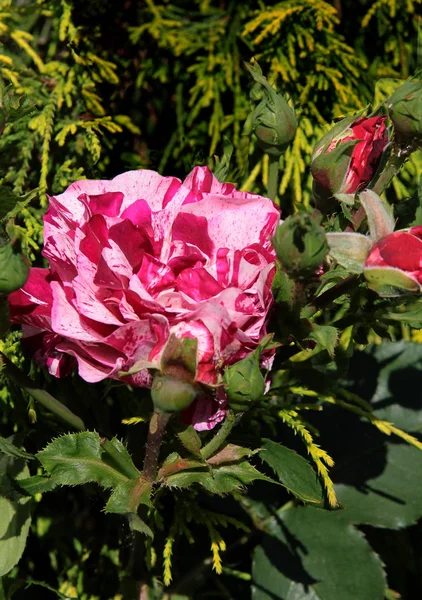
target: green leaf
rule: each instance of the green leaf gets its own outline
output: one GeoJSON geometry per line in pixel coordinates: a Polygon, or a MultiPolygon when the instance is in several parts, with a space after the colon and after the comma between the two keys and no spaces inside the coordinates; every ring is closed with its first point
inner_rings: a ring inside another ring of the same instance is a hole
{"type": "Polygon", "coordinates": [[[7,294],[18,289],[24,285],[27,279],[29,272],[29,265],[26,259],[22,255],[13,253],[12,245],[9,243],[3,246],[0,246],[0,294],[7,294]]]}
{"type": "Polygon", "coordinates": [[[10,211],[12,211],[15,206],[19,200],[19,197],[15,194],[9,189],[3,186],[0,186],[0,220],[2,220],[7,216],[10,211]]]}
{"type": "Polygon", "coordinates": [[[274,471],[277,475],[281,484],[288,490],[303,502],[310,503],[323,504],[323,492],[316,473],[305,459],[292,450],[268,439],[263,439],[261,444],[262,448],[259,453],[260,458],[268,464],[274,471]]]}
{"type": "Polygon", "coordinates": [[[226,463],[230,463],[237,462],[242,459],[250,456],[257,453],[259,450],[252,450],[249,448],[236,445],[232,444],[227,444],[218,452],[206,460],[209,465],[220,465],[226,463]]]}
{"type": "Polygon", "coordinates": [[[310,333],[306,339],[313,340],[319,345],[321,349],[327,350],[328,354],[332,357],[334,354],[335,348],[338,342],[338,331],[335,327],[329,326],[322,326],[314,324],[314,330],[310,333]]]}
{"type": "Polygon", "coordinates": [[[200,450],[202,445],[201,440],[198,434],[192,425],[187,426],[179,422],[178,424],[177,422],[173,424],[173,429],[176,429],[176,434],[182,444],[186,450],[195,456],[201,458],[200,450]]]}
{"type": "Polygon", "coordinates": [[[192,460],[181,458],[177,453],[173,453],[169,455],[163,465],[159,471],[158,476],[159,479],[168,477],[173,474],[182,471],[193,469],[204,468],[202,467],[207,466],[201,461],[192,460]]]}
{"type": "Polygon", "coordinates": [[[29,471],[23,459],[9,459],[0,460],[0,470],[3,474],[0,484],[0,577],[8,573],[17,563],[20,559],[24,551],[31,521],[31,513],[32,501],[30,497],[21,495],[13,490],[13,478],[17,481],[29,475],[29,471]]]}
{"type": "Polygon", "coordinates": [[[28,495],[34,496],[39,493],[43,493],[51,491],[57,487],[57,482],[52,478],[40,475],[36,475],[28,478],[21,479],[17,482],[19,487],[25,491],[28,495]]]}
{"type": "MultiPolygon", "coordinates": [[[[345,509],[341,514],[343,519],[358,524],[367,524],[394,529],[402,528],[412,524],[422,517],[422,489],[418,475],[422,470],[422,451],[392,436],[387,437],[367,422],[351,418],[350,414],[343,415],[337,410],[326,424],[328,430],[333,426],[342,431],[341,440],[330,438],[321,430],[322,444],[336,460],[336,465],[332,472],[339,501],[345,509]],[[332,448],[327,443],[335,444],[332,448]]],[[[372,403],[376,416],[392,423],[399,428],[417,435],[422,431],[422,411],[420,407],[420,393],[422,362],[422,345],[403,341],[398,343],[385,343],[379,346],[371,346],[364,352],[356,353],[352,360],[349,380],[352,391],[372,403]]]]}
{"type": "Polygon", "coordinates": [[[21,450],[6,438],[0,437],[0,452],[8,456],[16,458],[22,458],[28,460],[34,459],[34,455],[33,455],[21,450]]]}
{"type": "Polygon", "coordinates": [[[23,196],[21,197],[15,195],[12,191],[0,185],[0,221],[5,221],[16,217],[21,211],[24,208],[38,195],[42,188],[37,188],[32,190],[23,196]]]}
{"type": "Polygon", "coordinates": [[[54,440],[42,451],[36,455],[45,469],[59,485],[76,485],[91,482],[96,482],[104,488],[115,487],[127,481],[128,477],[107,462],[98,434],[93,432],[81,432],[83,433],[68,434],[54,440]]]}
{"type": "Polygon", "coordinates": [[[406,323],[413,327],[418,329],[422,328],[422,299],[419,298],[413,302],[402,303],[398,306],[396,311],[383,312],[379,317],[387,321],[391,320],[406,323]]]}
{"type": "Polygon", "coordinates": [[[151,506],[150,496],[151,496],[152,484],[153,483],[142,478],[137,479],[132,479],[124,483],[119,484],[113,491],[106,505],[105,511],[111,513],[118,513],[122,514],[127,513],[132,513],[136,514],[138,508],[140,504],[151,506]]]}
{"type": "Polygon", "coordinates": [[[196,484],[200,484],[208,491],[215,494],[227,494],[246,486],[256,480],[262,480],[275,483],[272,479],[264,475],[246,461],[236,464],[224,465],[208,470],[195,470],[182,472],[172,475],[165,479],[164,484],[168,487],[184,488],[196,484]]]}
{"type": "Polygon", "coordinates": [[[137,531],[152,538],[154,537],[154,534],[150,527],[136,514],[130,513],[128,516],[129,521],[129,525],[132,531],[137,531]]]}
{"type": "Polygon", "coordinates": [[[381,562],[372,550],[362,534],[351,525],[338,518],[338,514],[311,507],[298,507],[279,513],[268,521],[263,541],[254,551],[252,600],[384,600],[385,579],[381,562]]]}

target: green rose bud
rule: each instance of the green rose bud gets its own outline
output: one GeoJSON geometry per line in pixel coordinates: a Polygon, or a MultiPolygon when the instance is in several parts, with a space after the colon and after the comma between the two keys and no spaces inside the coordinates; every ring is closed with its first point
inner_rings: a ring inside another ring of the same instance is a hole
{"type": "Polygon", "coordinates": [[[298,213],[287,218],[277,229],[275,235],[272,240],[277,256],[284,270],[293,277],[301,277],[313,274],[323,262],[328,251],[328,246],[324,230],[320,225],[320,218],[308,213],[298,213]]]}
{"type": "Polygon", "coordinates": [[[251,88],[250,98],[255,107],[248,118],[249,126],[256,135],[260,148],[266,153],[278,158],[293,139],[295,135],[297,127],[297,122],[295,114],[292,108],[288,104],[283,95],[275,91],[262,74],[260,67],[257,64],[253,65],[245,64],[256,83],[251,88]]]}
{"type": "Polygon", "coordinates": [[[422,80],[411,80],[399,87],[391,96],[387,102],[387,106],[390,118],[393,123],[395,132],[402,138],[422,137],[422,80]]]}
{"type": "Polygon", "coordinates": [[[258,348],[236,364],[230,366],[225,369],[223,380],[229,406],[235,412],[244,412],[249,408],[250,404],[259,400],[265,391],[265,380],[260,370],[260,360],[261,348],[258,348]]]}
{"type": "Polygon", "coordinates": [[[170,375],[157,374],[154,378],[151,390],[151,396],[155,408],[163,412],[179,412],[189,407],[198,394],[198,389],[192,384],[186,381],[185,382],[170,375]]]}

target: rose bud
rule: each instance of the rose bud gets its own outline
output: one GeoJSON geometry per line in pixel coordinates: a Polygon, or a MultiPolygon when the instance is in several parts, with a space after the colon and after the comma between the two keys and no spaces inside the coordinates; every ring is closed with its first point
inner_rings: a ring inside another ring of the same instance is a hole
{"type": "Polygon", "coordinates": [[[392,95],[389,99],[387,104],[390,118],[393,123],[395,131],[401,138],[422,137],[422,80],[411,80],[399,87],[392,95]]]}
{"type": "Polygon", "coordinates": [[[260,67],[257,64],[253,65],[245,64],[256,83],[251,88],[250,101],[256,105],[254,109],[248,118],[248,123],[257,138],[259,145],[263,152],[276,157],[280,156],[284,150],[294,138],[297,127],[297,122],[295,114],[293,110],[288,104],[283,95],[275,91],[262,74],[260,67]]]}
{"type": "Polygon", "coordinates": [[[236,412],[243,412],[248,409],[251,403],[255,402],[261,398],[265,392],[265,380],[260,370],[260,358],[261,348],[257,349],[235,364],[226,368],[224,374],[224,388],[227,395],[227,400],[231,409],[236,412]]]}
{"type": "Polygon", "coordinates": [[[372,246],[365,263],[363,272],[369,287],[383,297],[396,297],[406,293],[413,292],[420,293],[422,281],[422,225],[408,229],[391,233],[378,241],[372,246]]]}
{"type": "Polygon", "coordinates": [[[190,383],[176,378],[170,375],[159,374],[154,377],[151,389],[151,397],[155,408],[163,412],[179,412],[189,407],[198,395],[198,390],[190,383]]]}
{"type": "Polygon", "coordinates": [[[313,274],[323,262],[328,251],[328,246],[324,230],[320,225],[320,218],[314,215],[307,213],[298,213],[288,217],[277,229],[275,235],[272,240],[276,253],[282,267],[286,272],[294,277],[301,277],[313,274]]]}
{"type": "Polygon", "coordinates": [[[330,197],[336,194],[354,194],[358,191],[364,189],[372,179],[379,165],[382,154],[389,141],[388,134],[385,124],[386,115],[382,115],[368,118],[364,117],[357,118],[351,117],[344,119],[335,125],[331,130],[317,145],[314,151],[311,166],[311,170],[314,181],[314,193],[317,199],[330,197]]]}

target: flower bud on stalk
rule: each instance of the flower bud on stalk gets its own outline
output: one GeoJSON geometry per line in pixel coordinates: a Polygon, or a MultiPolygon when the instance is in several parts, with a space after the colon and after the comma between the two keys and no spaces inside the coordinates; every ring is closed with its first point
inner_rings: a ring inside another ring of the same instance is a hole
{"type": "Polygon", "coordinates": [[[419,138],[422,140],[422,80],[411,80],[399,87],[392,95],[387,102],[387,106],[390,118],[394,126],[394,130],[400,141],[412,141],[412,138],[419,138]]]}
{"type": "Polygon", "coordinates": [[[151,396],[155,408],[161,411],[170,413],[179,412],[189,407],[194,400],[198,395],[198,390],[190,383],[174,377],[170,375],[159,374],[154,377],[151,390],[151,396]]]}
{"type": "Polygon", "coordinates": [[[364,117],[357,118],[355,116],[346,118],[337,123],[320,141],[315,148],[311,164],[311,172],[314,179],[314,194],[317,200],[323,200],[338,194],[354,194],[368,185],[374,176],[380,163],[382,155],[389,142],[388,134],[385,124],[386,115],[382,115],[368,118],[364,117]]]}
{"type": "Polygon", "coordinates": [[[295,114],[292,108],[288,104],[283,95],[275,91],[262,74],[260,67],[257,64],[253,65],[245,64],[255,81],[250,94],[251,102],[256,105],[249,118],[251,127],[257,138],[259,145],[263,152],[278,158],[293,139],[295,135],[297,127],[297,122],[295,114]]]}
{"type": "Polygon", "coordinates": [[[287,218],[277,229],[275,235],[272,240],[277,256],[283,269],[294,278],[312,275],[324,261],[326,255],[328,251],[328,246],[324,230],[320,225],[320,217],[306,213],[298,213],[287,218]]]}
{"type": "Polygon", "coordinates": [[[260,369],[260,358],[261,348],[257,349],[235,364],[226,368],[224,374],[224,385],[229,406],[235,412],[244,412],[249,408],[250,404],[259,400],[265,391],[265,380],[260,369]]]}

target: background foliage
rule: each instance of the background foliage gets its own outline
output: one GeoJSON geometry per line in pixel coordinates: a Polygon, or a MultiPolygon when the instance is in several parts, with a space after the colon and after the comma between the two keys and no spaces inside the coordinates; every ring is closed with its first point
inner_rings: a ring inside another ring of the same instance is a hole
{"type": "MultiPolygon", "coordinates": [[[[23,196],[35,189],[9,231],[35,264],[41,264],[42,220],[48,193],[59,193],[76,178],[110,178],[128,168],[149,168],[183,177],[196,164],[213,164],[223,152],[223,135],[235,148],[230,179],[246,190],[264,192],[269,166],[244,133],[244,124],[249,111],[249,78],[243,63],[255,56],[273,84],[288,95],[298,114],[299,128],[294,143],[285,154],[279,193],[283,207],[310,203],[309,163],[314,145],[333,119],[371,104],[375,106],[421,64],[417,35],[419,25],[418,0],[334,0],[287,0],[280,2],[193,0],[160,1],[68,0],[1,0],[0,5],[0,183],[3,189],[23,196]]],[[[225,503],[223,511],[215,499],[201,498],[204,519],[188,524],[181,518],[194,506],[177,496],[165,506],[168,522],[161,525],[160,555],[152,546],[145,561],[170,569],[172,555],[178,557],[176,571],[177,591],[194,590],[195,597],[247,597],[251,583],[251,550],[253,546],[253,599],[275,598],[293,580],[302,600],[320,598],[320,588],[302,574],[320,572],[318,536],[308,556],[301,555],[301,545],[310,546],[304,521],[315,531],[326,526],[317,508],[304,508],[276,512],[289,497],[279,490],[255,498],[253,488],[250,497],[239,495],[240,506],[225,503]],[[212,573],[209,552],[197,557],[198,565],[190,564],[192,539],[197,550],[211,547],[215,562],[224,545],[229,547],[221,578],[212,573]],[[295,573],[284,572],[280,556],[286,556],[295,573]],[[236,531],[238,521],[247,522],[252,533],[236,531]],[[232,518],[231,526],[218,519],[220,511],[232,518]],[[264,537],[256,538],[255,531],[265,531],[264,537]]],[[[373,587],[367,591],[370,600],[386,588],[384,571],[370,546],[380,553],[389,574],[387,586],[405,595],[417,583],[420,543],[418,539],[421,498],[404,484],[420,466],[418,450],[371,435],[377,458],[369,473],[355,473],[347,467],[357,456],[341,456],[316,414],[305,433],[290,408],[276,424],[269,419],[267,437],[300,434],[319,470],[325,467],[311,434],[317,425],[330,456],[336,455],[335,481],[339,498],[346,503],[353,497],[354,511],[339,515],[338,526],[331,529],[328,538],[333,548],[343,539],[345,554],[355,548],[362,565],[373,563],[373,587]],[[356,526],[367,528],[367,543],[356,526]],[[373,526],[403,531],[382,533],[373,526]],[[399,469],[401,489],[394,489],[397,473],[399,469]]],[[[81,599],[132,597],[131,577],[140,576],[131,535],[118,515],[105,517],[103,492],[91,487],[56,490],[54,496],[35,496],[31,534],[26,552],[5,586],[12,597],[77,597],[81,599]],[[72,535],[64,535],[72,518],[72,535]],[[39,580],[56,592],[40,587],[39,580]],[[33,582],[24,590],[23,580],[33,582]]],[[[140,413],[130,394],[117,385],[88,387],[75,377],[64,401],[104,435],[125,437],[135,454],[143,423],[131,428],[120,423],[140,413]]],[[[372,361],[373,373],[380,371],[380,383],[370,390],[356,374],[346,383],[379,409],[379,415],[416,434],[422,425],[414,420],[415,404],[401,405],[397,392],[405,384],[383,367],[392,361],[374,346],[358,366],[372,361]],[[391,396],[373,393],[391,377],[391,396]]],[[[28,437],[28,451],[39,449],[60,432],[60,425],[46,413],[36,413],[33,403],[17,388],[1,388],[0,434],[9,435],[11,423],[28,437]]],[[[414,193],[422,162],[420,153],[414,153],[389,191],[389,201],[400,202],[414,193]]],[[[17,331],[0,342],[0,348],[17,364],[23,364],[17,331]]],[[[419,346],[408,342],[406,369],[414,369],[421,359],[419,346]]],[[[347,452],[352,454],[353,440],[365,439],[365,426],[357,417],[347,452]]],[[[346,567],[333,555],[339,577],[330,593],[341,600],[336,584],[344,582],[346,567]]],[[[49,380],[49,389],[61,395],[67,393],[49,380]]],[[[25,524],[28,507],[16,501],[25,524]]],[[[32,372],[39,381],[46,375],[32,372]]],[[[27,469],[21,462],[14,469],[27,469]]]]}

